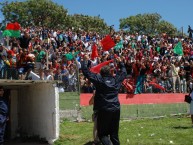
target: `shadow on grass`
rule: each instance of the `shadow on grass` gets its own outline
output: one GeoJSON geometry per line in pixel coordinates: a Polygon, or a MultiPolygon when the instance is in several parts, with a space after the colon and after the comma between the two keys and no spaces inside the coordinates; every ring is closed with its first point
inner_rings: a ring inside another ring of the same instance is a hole
{"type": "Polygon", "coordinates": [[[191,127],[187,126],[189,127],[185,126],[179,126],[175,127],[172,128],[176,129],[188,129],[193,128],[191,127]]]}

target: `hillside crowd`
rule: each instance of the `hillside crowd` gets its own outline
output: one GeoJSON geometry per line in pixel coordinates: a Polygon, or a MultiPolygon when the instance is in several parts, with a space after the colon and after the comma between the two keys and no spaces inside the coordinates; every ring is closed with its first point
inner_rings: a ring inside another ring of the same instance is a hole
{"type": "MultiPolygon", "coordinates": [[[[92,67],[103,62],[113,59],[117,56],[119,56],[125,64],[128,76],[124,83],[125,83],[119,93],[133,93],[137,94],[142,93],[162,93],[166,92],[177,93],[175,92],[184,93],[188,92],[188,89],[193,76],[193,51],[192,40],[187,37],[170,36],[166,34],[152,36],[138,33],[132,34],[125,31],[111,32],[110,36],[116,44],[120,42],[122,43],[122,47],[118,49],[114,47],[107,51],[102,48],[101,41],[106,35],[95,32],[87,32],[83,30],[75,31],[73,29],[63,30],[52,30],[40,27],[21,28],[21,37],[17,38],[5,37],[2,36],[2,30],[0,34],[0,79],[19,79],[24,80],[35,79],[32,77],[36,76],[36,79],[45,80],[58,80],[62,82],[62,89],[65,91],[75,91],[79,90],[83,93],[92,93],[94,89],[92,83],[83,76],[80,68],[81,60],[86,59],[91,62],[92,67]],[[173,51],[178,42],[182,42],[183,55],[177,54],[173,51]],[[96,44],[97,48],[98,56],[91,59],[93,44],[96,44]],[[78,54],[73,59],[69,59],[66,54],[78,54]]],[[[116,63],[110,63],[111,71],[112,75],[116,75],[116,69],[117,71],[116,63]]]]}

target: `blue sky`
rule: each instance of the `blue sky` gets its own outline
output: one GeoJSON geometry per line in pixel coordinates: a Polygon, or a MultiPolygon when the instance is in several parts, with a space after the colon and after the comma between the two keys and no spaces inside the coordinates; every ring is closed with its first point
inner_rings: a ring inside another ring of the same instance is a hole
{"type": "MultiPolygon", "coordinates": [[[[105,20],[105,22],[109,25],[114,25],[114,27],[117,31],[119,28],[119,19],[139,14],[150,13],[157,13],[161,15],[163,20],[165,20],[171,23],[178,29],[182,28],[182,26],[184,31],[186,34],[187,30],[189,24],[193,29],[193,19],[191,15],[193,15],[193,0],[53,0],[54,2],[64,6],[65,9],[67,9],[69,14],[83,14],[92,16],[96,16],[100,15],[101,18],[105,20]]],[[[0,22],[2,18],[2,14],[0,14],[0,22]]],[[[13,0],[8,0],[9,2],[13,0]]],[[[23,1],[25,0],[21,0],[19,1],[23,1]]]]}

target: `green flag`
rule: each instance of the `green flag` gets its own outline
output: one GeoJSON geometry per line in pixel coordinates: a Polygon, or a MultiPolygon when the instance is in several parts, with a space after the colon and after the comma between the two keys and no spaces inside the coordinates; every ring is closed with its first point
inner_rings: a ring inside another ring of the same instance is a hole
{"type": "Polygon", "coordinates": [[[71,60],[75,58],[74,57],[78,54],[79,54],[80,51],[78,51],[72,54],[71,52],[67,54],[65,54],[65,56],[67,60],[71,60]]]}
{"type": "Polygon", "coordinates": [[[156,50],[158,52],[160,52],[160,47],[158,46],[156,50]]]}
{"type": "Polygon", "coordinates": [[[174,48],[174,53],[179,55],[182,56],[183,55],[183,51],[182,44],[181,42],[178,42],[176,46],[174,48]]]}
{"type": "Polygon", "coordinates": [[[119,49],[123,48],[123,42],[121,41],[119,41],[114,47],[115,50],[119,50],[119,49]]]}
{"type": "Polygon", "coordinates": [[[3,36],[16,37],[16,38],[20,37],[20,30],[21,28],[19,23],[15,22],[16,23],[8,23],[5,30],[3,32],[3,36]]]}

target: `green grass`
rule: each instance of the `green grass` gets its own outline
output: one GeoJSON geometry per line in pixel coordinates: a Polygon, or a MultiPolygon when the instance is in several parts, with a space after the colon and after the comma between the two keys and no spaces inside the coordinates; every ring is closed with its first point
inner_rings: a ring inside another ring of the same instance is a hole
{"type": "MultiPolygon", "coordinates": [[[[174,114],[186,114],[188,109],[189,105],[186,104],[188,103],[179,103],[175,104],[148,104],[130,105],[121,105],[121,118],[126,119],[136,118],[147,117],[151,117],[164,116],[174,114]]],[[[86,120],[91,120],[91,115],[93,111],[93,107],[91,106],[87,106],[89,107],[81,107],[82,117],[86,120]]]]}
{"type": "MultiPolygon", "coordinates": [[[[168,145],[172,144],[179,145],[192,145],[193,143],[193,138],[192,136],[193,132],[193,128],[191,127],[191,123],[190,118],[189,118],[185,116],[174,116],[172,117],[167,117],[156,119],[145,119],[122,121],[120,123],[120,127],[119,134],[121,145],[168,145]]],[[[91,145],[90,141],[92,141],[92,131],[93,123],[91,122],[79,122],[81,123],[74,122],[64,121],[61,123],[60,130],[61,130],[60,134],[60,138],[55,143],[55,145],[91,145]]]]}
{"type": "MultiPolygon", "coordinates": [[[[173,114],[186,114],[189,109],[189,105],[186,103],[179,103],[175,104],[151,104],[129,105],[121,105],[121,119],[127,119],[127,121],[120,121],[120,139],[121,145],[168,145],[172,144],[179,145],[193,145],[193,137],[191,136],[193,133],[193,128],[191,128],[191,123],[190,118],[173,116],[174,117],[167,117],[173,114]],[[155,117],[158,116],[163,116],[165,117],[154,119],[149,119],[146,117],[155,117]]],[[[60,136],[59,140],[55,142],[55,145],[91,145],[92,137],[92,132],[93,122],[82,122],[78,123],[76,122],[72,122],[65,120],[60,125],[60,136]]],[[[71,110],[75,109],[76,110],[80,108],[79,103],[79,95],[77,92],[71,93],[72,92],[66,93],[60,93],[60,110],[66,110],[71,109],[71,110]]],[[[86,120],[91,120],[91,116],[93,111],[93,106],[88,106],[86,107],[81,107],[81,111],[82,117],[86,120]]]]}
{"type": "Polygon", "coordinates": [[[79,108],[80,101],[78,92],[67,92],[63,93],[59,93],[60,101],[59,99],[59,104],[60,110],[67,110],[71,109],[71,110],[79,108]]]}

